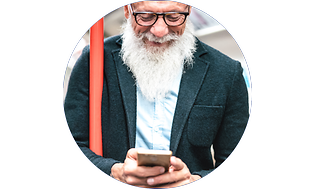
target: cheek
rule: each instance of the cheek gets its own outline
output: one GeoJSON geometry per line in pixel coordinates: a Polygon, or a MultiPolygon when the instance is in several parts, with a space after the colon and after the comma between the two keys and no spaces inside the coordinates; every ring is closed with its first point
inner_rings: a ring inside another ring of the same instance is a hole
{"type": "Polygon", "coordinates": [[[136,35],[139,35],[140,34],[148,31],[148,27],[139,26],[139,25],[133,22],[132,25],[134,31],[136,35]]]}
{"type": "Polygon", "coordinates": [[[135,25],[133,25],[133,29],[136,35],[140,34],[139,33],[139,30],[137,26],[135,25]]]}
{"type": "Polygon", "coordinates": [[[182,35],[184,33],[185,29],[185,25],[183,24],[184,25],[178,27],[182,27],[180,29],[180,34],[178,35],[182,35]]]}
{"type": "Polygon", "coordinates": [[[173,26],[172,31],[178,35],[182,35],[184,33],[185,29],[185,25],[181,25],[183,26],[174,27],[173,26]]]}

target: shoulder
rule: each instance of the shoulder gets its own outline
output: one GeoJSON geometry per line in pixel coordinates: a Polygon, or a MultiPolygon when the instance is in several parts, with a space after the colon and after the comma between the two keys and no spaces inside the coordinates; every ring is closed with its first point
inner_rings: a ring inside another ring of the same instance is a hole
{"type": "Polygon", "coordinates": [[[207,64],[209,64],[209,67],[213,69],[217,72],[225,72],[223,73],[235,72],[236,70],[241,71],[242,71],[241,64],[239,61],[233,59],[225,54],[214,48],[204,43],[198,39],[197,40],[197,50],[195,54],[195,57],[196,61],[201,61],[207,64]]]}
{"type": "Polygon", "coordinates": [[[197,51],[196,55],[200,57],[201,58],[203,58],[213,62],[214,63],[219,63],[217,62],[223,63],[236,64],[239,62],[231,58],[225,54],[207,44],[206,44],[198,39],[197,40],[197,51]]]}
{"type": "Polygon", "coordinates": [[[104,40],[104,48],[105,50],[109,49],[113,50],[118,49],[122,48],[121,47],[122,42],[121,35],[117,35],[115,36],[109,37],[105,39],[104,40]]]}

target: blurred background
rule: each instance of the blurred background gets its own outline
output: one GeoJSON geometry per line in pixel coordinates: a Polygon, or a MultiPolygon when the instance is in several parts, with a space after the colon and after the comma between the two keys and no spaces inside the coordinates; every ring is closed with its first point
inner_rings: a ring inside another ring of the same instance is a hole
{"type": "MultiPolygon", "coordinates": [[[[248,67],[246,63],[242,53],[237,44],[233,38],[220,23],[213,18],[209,15],[196,8],[193,7],[190,16],[187,18],[190,19],[194,26],[195,32],[195,36],[205,43],[227,55],[233,59],[237,60],[241,63],[244,70],[243,74],[248,88],[249,96],[250,94],[249,102],[251,108],[251,96],[250,91],[251,85],[249,72],[248,67]]],[[[104,18],[104,37],[106,38],[112,36],[117,35],[121,33],[121,27],[125,20],[123,9],[122,7],[115,10],[108,14],[104,18]]],[[[71,75],[71,71],[77,59],[80,55],[84,47],[89,44],[89,30],[83,36],[76,46],[70,59],[67,68],[64,83],[64,96],[65,96],[70,75],[71,75]]]]}

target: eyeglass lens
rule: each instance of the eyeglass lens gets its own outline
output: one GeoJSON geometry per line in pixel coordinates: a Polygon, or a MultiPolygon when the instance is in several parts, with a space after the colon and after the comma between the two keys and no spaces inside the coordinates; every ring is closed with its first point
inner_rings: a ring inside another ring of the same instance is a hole
{"type": "MultiPolygon", "coordinates": [[[[153,13],[139,13],[141,14],[137,14],[136,20],[139,25],[148,26],[153,25],[156,21],[158,19],[158,15],[153,13]]],[[[178,13],[168,13],[162,16],[164,16],[164,19],[167,25],[173,26],[177,26],[183,24],[184,21],[186,16],[182,14],[178,13]]]]}

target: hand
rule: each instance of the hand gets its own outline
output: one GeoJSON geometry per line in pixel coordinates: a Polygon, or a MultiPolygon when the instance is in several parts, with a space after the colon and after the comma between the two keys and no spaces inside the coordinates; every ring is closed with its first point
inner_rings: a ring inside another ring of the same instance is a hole
{"type": "Polygon", "coordinates": [[[163,174],[155,177],[151,177],[147,179],[147,183],[151,186],[162,185],[159,187],[164,188],[169,188],[184,185],[197,180],[201,178],[199,175],[191,175],[191,174],[188,168],[184,162],[180,159],[173,156],[172,158],[171,156],[171,166],[168,173],[163,174]]]}
{"type": "Polygon", "coordinates": [[[165,168],[161,166],[150,167],[142,166],[138,166],[137,163],[137,150],[135,149],[130,149],[127,153],[124,163],[117,163],[113,165],[111,171],[111,175],[116,179],[126,183],[129,184],[142,187],[150,187],[147,182],[148,177],[154,177],[162,174],[165,170],[165,168]]]}

